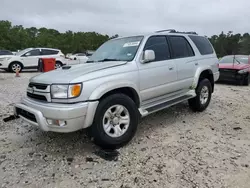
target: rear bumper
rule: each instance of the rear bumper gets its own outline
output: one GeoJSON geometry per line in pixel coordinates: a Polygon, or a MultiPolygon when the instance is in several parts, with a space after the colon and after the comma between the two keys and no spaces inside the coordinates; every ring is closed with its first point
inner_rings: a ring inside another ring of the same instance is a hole
{"type": "Polygon", "coordinates": [[[64,104],[48,103],[38,102],[30,99],[26,97],[21,100],[21,103],[15,104],[14,110],[15,114],[21,117],[25,121],[33,125],[38,127],[44,131],[61,132],[73,132],[87,127],[91,125],[93,120],[96,108],[98,104],[98,101],[94,102],[89,102],[73,104],[64,104]],[[67,123],[61,127],[55,123],[56,119],[67,123]]]}

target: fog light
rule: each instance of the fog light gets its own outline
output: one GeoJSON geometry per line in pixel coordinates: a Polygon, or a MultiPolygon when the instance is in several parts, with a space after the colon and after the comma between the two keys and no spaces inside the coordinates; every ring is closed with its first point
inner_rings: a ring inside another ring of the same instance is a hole
{"type": "Polygon", "coordinates": [[[66,125],[68,123],[65,121],[61,120],[57,120],[47,119],[47,123],[50,125],[56,125],[62,127],[66,125]]]}
{"type": "Polygon", "coordinates": [[[56,125],[60,126],[61,127],[65,126],[66,125],[66,121],[58,120],[56,120],[56,125]]]}

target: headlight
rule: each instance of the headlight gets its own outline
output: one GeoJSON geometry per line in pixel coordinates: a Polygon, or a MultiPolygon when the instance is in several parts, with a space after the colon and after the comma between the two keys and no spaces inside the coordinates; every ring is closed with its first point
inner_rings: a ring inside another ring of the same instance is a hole
{"type": "Polygon", "coordinates": [[[245,68],[247,69],[243,69],[237,72],[240,74],[243,74],[248,72],[249,70],[249,68],[245,68]]]}
{"type": "Polygon", "coordinates": [[[82,84],[72,84],[68,85],[51,85],[51,97],[54,99],[62,99],[73,98],[78,97],[81,93],[82,88],[82,84]]]}

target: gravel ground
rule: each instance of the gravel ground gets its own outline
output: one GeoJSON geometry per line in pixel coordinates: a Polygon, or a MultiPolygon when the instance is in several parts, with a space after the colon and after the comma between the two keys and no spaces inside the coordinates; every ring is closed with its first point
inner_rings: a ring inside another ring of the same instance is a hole
{"type": "MultiPolygon", "coordinates": [[[[102,157],[101,150],[90,141],[86,135],[85,130],[69,134],[47,133],[25,123],[20,119],[7,122],[0,121],[0,187],[7,187],[75,187],[109,187],[130,188],[135,187],[192,188],[201,187],[218,188],[222,187],[235,188],[250,188],[250,125],[250,105],[249,88],[229,85],[216,84],[215,91],[209,108],[204,113],[193,113],[188,107],[187,103],[183,103],[144,118],[140,124],[137,134],[130,144],[118,150],[119,155],[112,160],[108,160],[102,157]]],[[[21,73],[21,77],[17,78],[12,74],[0,72],[0,115],[1,119],[7,117],[13,113],[13,103],[18,102],[20,98],[24,94],[29,78],[38,73],[21,73]]]]}

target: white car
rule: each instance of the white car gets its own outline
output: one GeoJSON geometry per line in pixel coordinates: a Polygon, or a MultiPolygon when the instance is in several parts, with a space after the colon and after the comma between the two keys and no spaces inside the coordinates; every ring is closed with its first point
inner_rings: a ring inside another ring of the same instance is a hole
{"type": "Polygon", "coordinates": [[[86,63],[89,58],[87,57],[85,53],[75,53],[77,54],[70,55],[69,58],[71,60],[78,60],[80,64],[81,63],[86,63]]]}
{"type": "Polygon", "coordinates": [[[59,68],[65,64],[65,57],[61,50],[57,49],[47,48],[28,48],[26,49],[18,52],[14,55],[9,57],[4,56],[0,58],[0,69],[3,69],[10,72],[14,72],[19,71],[19,72],[23,69],[33,69],[38,67],[38,62],[39,58],[55,58],[56,60],[55,68],[59,68]]]}

